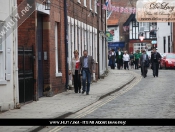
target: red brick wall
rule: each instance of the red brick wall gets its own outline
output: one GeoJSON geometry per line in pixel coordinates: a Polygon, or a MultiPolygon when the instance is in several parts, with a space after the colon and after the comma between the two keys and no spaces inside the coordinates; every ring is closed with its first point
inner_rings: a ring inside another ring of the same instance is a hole
{"type": "MultiPolygon", "coordinates": [[[[26,19],[24,23],[20,24],[22,25],[18,27],[18,45],[19,49],[21,47],[29,47],[33,46],[34,54],[35,57],[37,57],[36,50],[36,45],[35,47],[36,41],[36,29],[35,24],[36,26],[35,20],[36,16],[36,12],[33,12],[28,19],[26,19]]],[[[37,62],[35,58],[34,63],[34,79],[38,78],[36,77],[38,76],[36,70],[37,72],[37,62]]],[[[34,95],[38,94],[37,93],[37,81],[34,81],[34,95]]],[[[18,0],[17,2],[18,6],[23,0],[18,0]]],[[[21,64],[19,62],[19,68],[21,64]]],[[[36,95],[34,98],[36,99],[36,95]]]]}
{"type": "MultiPolygon", "coordinates": [[[[49,26],[44,27],[43,32],[43,51],[47,52],[48,56],[47,60],[43,60],[43,67],[44,83],[44,87],[48,86],[49,85],[54,93],[55,94],[60,93],[58,92],[63,92],[65,88],[66,78],[65,74],[66,70],[65,67],[66,63],[65,52],[65,44],[64,39],[65,41],[64,32],[64,1],[52,0],[50,15],[44,15],[43,13],[43,23],[47,23],[45,24],[49,26]],[[55,21],[59,22],[58,23],[58,43],[59,63],[59,69],[62,73],[62,77],[56,77],[55,52],[55,21]],[[53,14],[58,13],[55,15],[53,14]]],[[[37,11],[35,11],[18,29],[18,45],[21,46],[33,46],[34,48],[34,56],[36,56],[36,58],[34,64],[34,79],[36,80],[34,88],[35,88],[35,99],[37,99],[37,88],[37,77],[38,79],[37,70],[38,72],[37,63],[37,59],[38,61],[36,46],[37,42],[36,35],[36,29],[37,29],[36,25],[37,15],[37,11]]],[[[22,1],[24,0],[18,0],[18,6],[22,1]]]]}
{"type": "MultiPolygon", "coordinates": [[[[68,16],[69,16],[78,20],[84,23],[88,23],[87,24],[96,28],[97,28],[97,14],[94,15],[96,16],[90,15],[88,18],[88,16],[90,13],[90,5],[89,0],[86,0],[87,4],[86,2],[87,7],[84,6],[84,0],[80,0],[81,2],[82,3],[78,3],[78,0],[68,0],[67,2],[68,4],[68,8],[67,6],[68,12],[68,16]]],[[[94,1],[92,0],[92,11],[94,14],[94,1]]]]}
{"type": "Polygon", "coordinates": [[[56,0],[52,0],[52,4],[50,12],[50,18],[49,16],[50,26],[51,28],[49,32],[50,33],[49,38],[49,58],[50,76],[50,83],[54,92],[54,94],[56,94],[60,92],[63,92],[65,88],[66,78],[66,69],[65,64],[66,66],[65,48],[65,41],[64,33],[65,35],[64,26],[64,9],[63,11],[64,4],[63,0],[61,1],[56,0]],[[58,49],[59,65],[59,69],[62,73],[62,77],[56,77],[55,75],[56,71],[55,58],[55,19],[56,19],[54,15],[55,12],[60,14],[60,22],[58,22],[58,49]]]}
{"type": "MultiPolygon", "coordinates": [[[[78,3],[78,0],[68,0],[67,3],[68,7],[67,5],[68,11],[68,16],[80,21],[93,27],[97,29],[99,28],[99,30],[104,31],[106,30],[106,24],[105,26],[106,21],[105,16],[105,11],[100,8],[102,7],[97,7],[98,12],[99,10],[99,12],[97,15],[94,11],[94,4],[95,4],[94,0],[92,0],[91,4],[92,10],[91,12],[90,9],[90,5],[89,0],[86,0],[86,5],[87,7],[84,6],[84,0],[80,0],[81,2],[82,3],[78,3]],[[98,19],[99,16],[99,21],[98,19]]],[[[99,3],[104,3],[105,0],[98,0],[99,3]]],[[[98,75],[98,70],[97,68],[96,75],[98,75]]],[[[98,67],[97,65],[96,67],[98,67]]]]}

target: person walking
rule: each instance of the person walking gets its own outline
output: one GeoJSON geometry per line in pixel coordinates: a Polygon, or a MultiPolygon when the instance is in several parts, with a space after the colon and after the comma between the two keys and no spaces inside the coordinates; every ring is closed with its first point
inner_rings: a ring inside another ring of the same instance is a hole
{"type": "Polygon", "coordinates": [[[148,76],[147,75],[149,65],[149,61],[148,54],[147,56],[145,49],[144,51],[143,49],[142,54],[140,58],[140,63],[139,63],[141,67],[141,73],[144,78],[148,76]]]}
{"type": "Polygon", "coordinates": [[[130,63],[131,69],[134,69],[134,56],[133,52],[131,52],[130,57],[130,63]]]}
{"type": "Polygon", "coordinates": [[[123,60],[124,64],[124,68],[126,71],[126,67],[129,71],[129,66],[128,65],[130,58],[130,57],[127,53],[127,51],[124,51],[123,60]]]}
{"type": "Polygon", "coordinates": [[[154,47],[153,52],[151,56],[151,59],[153,71],[153,75],[154,77],[157,76],[158,77],[159,64],[161,59],[161,55],[157,52],[155,48],[154,47]]]}
{"type": "Polygon", "coordinates": [[[139,64],[140,54],[138,49],[134,55],[135,67],[135,69],[139,69],[138,62],[139,64]]]}
{"type": "Polygon", "coordinates": [[[122,53],[120,48],[119,48],[116,54],[117,68],[120,70],[122,68],[123,62],[123,51],[122,53]]]}
{"type": "Polygon", "coordinates": [[[72,74],[73,76],[74,85],[74,89],[75,93],[79,93],[77,92],[81,93],[81,77],[79,73],[80,64],[79,53],[76,49],[74,52],[74,57],[73,57],[69,66],[69,75],[72,74]]]}
{"type": "Polygon", "coordinates": [[[111,69],[115,69],[115,58],[116,54],[114,49],[112,49],[111,52],[111,59],[110,57],[111,61],[111,69]]]}
{"type": "Polygon", "coordinates": [[[89,95],[90,88],[91,78],[91,74],[94,73],[95,73],[95,71],[94,60],[92,56],[88,55],[88,51],[86,50],[83,51],[83,55],[80,59],[80,62],[79,75],[81,71],[82,74],[83,86],[82,94],[84,94],[85,91],[87,96],[88,95],[89,95]],[[86,80],[87,82],[87,90],[86,87],[86,80]]]}
{"type": "Polygon", "coordinates": [[[112,70],[112,58],[111,59],[112,54],[112,50],[108,51],[108,66],[110,66],[112,70]]]}

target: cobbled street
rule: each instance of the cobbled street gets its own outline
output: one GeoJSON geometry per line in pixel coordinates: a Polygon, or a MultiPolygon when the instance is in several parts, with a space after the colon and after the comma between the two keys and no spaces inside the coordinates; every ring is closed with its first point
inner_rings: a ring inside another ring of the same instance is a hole
{"type": "MultiPolygon", "coordinates": [[[[175,118],[175,82],[174,77],[175,79],[175,74],[174,70],[159,70],[159,77],[154,78],[152,75],[152,72],[149,68],[148,75],[146,78],[141,78],[141,80],[134,86],[129,90],[118,96],[117,96],[112,100],[110,101],[83,117],[81,118],[175,118]]],[[[58,128],[54,127],[48,127],[40,131],[41,132],[47,132],[45,131],[54,132],[58,132],[56,131],[63,132],[131,132],[129,131],[136,132],[173,132],[175,131],[175,127],[166,127],[154,126],[150,127],[138,126],[140,127],[132,126],[133,127],[127,126],[102,126],[104,127],[98,126],[67,126],[65,127],[58,128]]],[[[136,73],[140,76],[140,70],[131,70],[136,73]]],[[[110,95],[115,96],[115,94],[110,95]]]]}

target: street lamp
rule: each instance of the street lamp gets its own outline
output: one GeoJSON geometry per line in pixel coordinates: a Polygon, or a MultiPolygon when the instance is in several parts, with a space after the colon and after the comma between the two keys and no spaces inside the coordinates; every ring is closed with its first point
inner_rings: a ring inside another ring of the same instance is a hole
{"type": "MultiPolygon", "coordinates": [[[[142,46],[142,43],[145,37],[144,38],[143,33],[142,32],[140,36],[139,37],[139,38],[141,42],[141,46],[142,46]]],[[[141,47],[139,48],[141,49],[141,47]]]]}
{"type": "Polygon", "coordinates": [[[50,10],[50,6],[51,4],[50,0],[46,0],[45,3],[45,10],[50,10]]]}

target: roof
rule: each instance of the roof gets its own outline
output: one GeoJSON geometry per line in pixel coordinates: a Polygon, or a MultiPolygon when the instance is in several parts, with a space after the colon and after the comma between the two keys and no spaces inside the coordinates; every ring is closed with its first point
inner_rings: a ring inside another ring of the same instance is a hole
{"type": "Polygon", "coordinates": [[[135,18],[135,14],[131,14],[124,24],[122,25],[125,26],[129,26],[129,24],[131,21],[135,21],[136,19],[135,18]]]}

